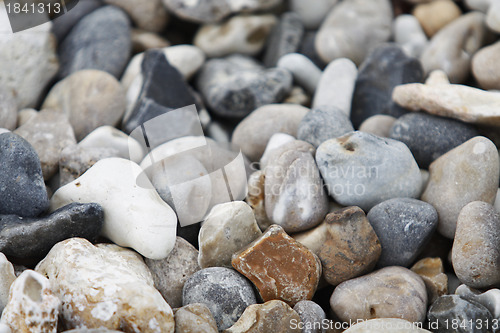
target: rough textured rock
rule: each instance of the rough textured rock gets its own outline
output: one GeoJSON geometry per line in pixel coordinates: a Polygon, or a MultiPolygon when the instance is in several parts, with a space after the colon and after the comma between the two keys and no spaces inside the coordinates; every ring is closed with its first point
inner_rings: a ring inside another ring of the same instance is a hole
{"type": "Polygon", "coordinates": [[[461,16],[461,10],[452,0],[438,0],[433,2],[418,4],[413,10],[413,15],[417,18],[426,34],[430,37],[434,36],[439,30],[461,16]]]}
{"type": "Polygon", "coordinates": [[[381,137],[389,137],[390,135],[391,129],[397,119],[391,116],[387,115],[374,115],[364,120],[359,127],[359,131],[369,133],[381,137]]]}
{"type": "Polygon", "coordinates": [[[281,16],[279,21],[273,28],[267,39],[266,49],[263,60],[264,64],[268,67],[273,67],[277,65],[279,59],[283,56],[287,54],[296,52],[300,45],[304,31],[304,27],[298,15],[293,12],[286,12],[281,16]]]}
{"type": "Polygon", "coordinates": [[[474,77],[478,82],[480,86],[484,89],[491,89],[500,90],[500,65],[498,61],[496,61],[500,55],[500,42],[497,42],[489,46],[484,47],[477,52],[472,59],[472,70],[474,77]]]}
{"type": "Polygon", "coordinates": [[[415,263],[411,268],[412,271],[416,273],[421,277],[424,282],[426,286],[428,298],[428,303],[431,304],[439,297],[448,293],[448,277],[444,272],[443,261],[439,258],[424,258],[415,263]]]}
{"type": "Polygon", "coordinates": [[[0,127],[10,130],[14,130],[16,128],[17,120],[17,102],[14,95],[12,90],[1,85],[0,82],[0,127]]]}
{"type": "Polygon", "coordinates": [[[456,289],[455,293],[461,297],[469,301],[478,303],[486,307],[490,312],[494,318],[500,318],[500,308],[499,304],[500,298],[500,290],[495,288],[496,289],[490,289],[484,292],[481,292],[478,290],[473,289],[464,284],[462,284],[456,289]]]}
{"type": "Polygon", "coordinates": [[[326,315],[323,309],[317,303],[310,301],[305,300],[299,302],[295,305],[293,309],[297,312],[304,327],[302,330],[303,333],[322,333],[323,331],[322,327],[322,322],[326,319],[326,315]]]}
{"type": "Polygon", "coordinates": [[[137,6],[137,3],[132,0],[131,1],[115,0],[105,0],[105,3],[116,6],[124,10],[130,17],[137,27],[148,31],[159,32],[164,28],[168,21],[168,15],[166,10],[162,3],[162,0],[152,0],[142,1],[140,6],[137,6]]]}
{"type": "Polygon", "coordinates": [[[179,309],[175,313],[175,333],[218,333],[217,325],[211,313],[209,308],[204,304],[200,303],[193,303],[185,306],[179,309]]]}
{"type": "Polygon", "coordinates": [[[8,261],[4,254],[0,252],[0,314],[8,303],[9,293],[10,287],[16,278],[13,265],[8,261]]]}

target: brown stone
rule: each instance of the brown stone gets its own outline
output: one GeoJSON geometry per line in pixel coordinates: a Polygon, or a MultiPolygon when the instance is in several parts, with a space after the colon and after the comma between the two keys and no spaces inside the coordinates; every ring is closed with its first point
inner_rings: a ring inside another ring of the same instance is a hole
{"type": "Polygon", "coordinates": [[[233,254],[232,266],[254,283],[264,301],[275,300],[282,300],[292,306],[302,300],[311,300],[316,290],[321,274],[321,264],[319,258],[304,246],[296,241],[284,232],[283,228],[277,225],[271,225],[264,234],[241,251],[233,254]]]}
{"type": "Polygon", "coordinates": [[[448,278],[444,271],[442,260],[439,258],[425,258],[420,260],[412,266],[411,270],[416,273],[421,277],[425,284],[427,290],[428,298],[428,303],[431,304],[439,297],[448,293],[448,278]]]}
{"type": "Polygon", "coordinates": [[[213,316],[209,308],[205,304],[199,303],[195,303],[184,306],[175,312],[175,333],[218,333],[217,325],[213,316]]]}
{"type": "Polygon", "coordinates": [[[426,34],[430,37],[434,36],[439,30],[457,18],[462,14],[460,8],[451,0],[440,0],[417,5],[413,11],[413,15],[417,18],[426,34]]]}

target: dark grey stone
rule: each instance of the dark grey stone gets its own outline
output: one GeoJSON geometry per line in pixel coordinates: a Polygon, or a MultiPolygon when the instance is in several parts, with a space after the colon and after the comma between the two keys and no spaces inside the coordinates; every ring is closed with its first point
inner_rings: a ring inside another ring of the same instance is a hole
{"type": "Polygon", "coordinates": [[[73,203],[59,209],[47,216],[39,218],[24,218],[14,215],[0,215],[0,251],[6,255],[18,258],[40,258],[45,256],[55,244],[68,238],[79,237],[94,241],[101,231],[104,221],[104,211],[100,205],[93,203],[73,203]]]}
{"type": "Polygon", "coordinates": [[[382,248],[382,252],[379,260],[377,264],[378,267],[395,266],[402,266],[407,267],[414,261],[430,239],[437,226],[438,220],[438,215],[436,209],[431,205],[422,201],[410,198],[395,198],[383,202],[373,207],[367,215],[368,219],[380,241],[382,248]]]}
{"type": "Polygon", "coordinates": [[[272,30],[267,42],[266,51],[264,57],[264,63],[266,67],[275,67],[279,59],[284,55],[296,52],[300,45],[304,32],[304,27],[297,13],[291,12],[287,12],[282,15],[279,23],[272,30]]]}
{"type": "Polygon", "coordinates": [[[184,285],[183,290],[183,306],[195,303],[203,303],[210,309],[216,321],[219,330],[223,330],[228,328],[236,322],[248,306],[257,303],[256,297],[251,284],[247,279],[233,269],[218,267],[212,267],[201,270],[190,276],[184,285]]]}
{"type": "Polygon", "coordinates": [[[316,30],[309,30],[304,33],[302,41],[298,52],[309,58],[318,68],[323,69],[327,66],[325,63],[320,57],[317,53],[315,45],[316,36],[317,32],[316,30]]]}
{"type": "Polygon", "coordinates": [[[52,31],[55,35],[60,44],[67,35],[76,24],[85,16],[101,6],[102,6],[102,1],[98,0],[80,0],[76,5],[63,15],[60,16],[53,20],[52,21],[52,31]]]}
{"type": "Polygon", "coordinates": [[[12,133],[2,133],[0,137],[0,214],[12,214],[24,217],[35,217],[47,210],[49,206],[49,203],[43,177],[39,158],[33,147],[24,138],[12,133]]]}
{"type": "Polygon", "coordinates": [[[447,152],[474,137],[479,135],[477,131],[472,124],[467,124],[457,120],[432,115],[424,113],[410,113],[400,117],[393,125],[389,136],[406,144],[412,152],[420,168],[427,168],[436,159],[447,152]]]}
{"type": "Polygon", "coordinates": [[[323,333],[322,325],[322,321],[326,319],[326,315],[323,309],[316,303],[312,301],[305,300],[299,302],[295,305],[293,309],[297,312],[304,326],[301,333],[323,333]]]}

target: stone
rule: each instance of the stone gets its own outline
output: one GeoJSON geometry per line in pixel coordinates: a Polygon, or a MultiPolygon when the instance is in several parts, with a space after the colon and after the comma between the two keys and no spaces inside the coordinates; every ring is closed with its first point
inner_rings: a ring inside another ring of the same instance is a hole
{"type": "Polygon", "coordinates": [[[0,314],[7,304],[9,299],[9,294],[10,288],[12,284],[16,278],[13,265],[8,261],[4,254],[0,252],[0,314]]]}
{"type": "Polygon", "coordinates": [[[261,304],[254,304],[247,307],[239,319],[235,324],[224,331],[224,333],[253,333],[276,332],[281,332],[285,333],[294,332],[303,332],[297,327],[293,328],[293,322],[297,323],[300,322],[300,316],[287,304],[280,300],[272,300],[261,304]]]}
{"type": "Polygon", "coordinates": [[[295,104],[304,106],[308,107],[311,103],[311,99],[310,97],[302,87],[298,86],[293,86],[291,89],[290,93],[285,98],[283,101],[284,104],[295,104]]]}
{"type": "Polygon", "coordinates": [[[342,136],[350,132],[354,131],[351,121],[344,111],[334,106],[323,105],[313,109],[305,115],[299,125],[297,133],[297,138],[312,144],[315,148],[325,141],[342,136]]]}
{"type": "Polygon", "coordinates": [[[382,318],[378,319],[372,319],[366,320],[349,327],[344,333],[430,333],[432,332],[419,327],[419,323],[411,323],[406,320],[395,318],[382,318]]]}
{"type": "MultiPolygon", "coordinates": [[[[56,38],[59,43],[61,43],[76,24],[85,16],[103,5],[101,0],[88,0],[84,1],[80,1],[71,4],[72,8],[64,13],[64,15],[58,16],[52,20],[52,31],[56,38]]],[[[67,8],[69,7],[67,4],[67,8]]]]}
{"type": "Polygon", "coordinates": [[[17,120],[17,102],[13,93],[13,91],[4,87],[0,84],[0,127],[10,130],[14,130],[16,128],[17,120]]]}
{"type": "Polygon", "coordinates": [[[108,158],[98,162],[79,178],[57,190],[51,198],[51,211],[73,202],[94,202],[100,204],[105,211],[104,224],[102,235],[106,237],[118,245],[133,248],[144,256],[151,259],[162,259],[168,256],[175,244],[176,226],[177,219],[174,212],[160,197],[149,182],[143,175],[140,180],[142,186],[137,185],[138,177],[143,173],[143,169],[136,164],[128,160],[117,158],[108,158]]]}
{"type": "Polygon", "coordinates": [[[251,283],[241,275],[232,269],[220,267],[211,267],[199,271],[190,276],[184,285],[183,292],[183,306],[195,303],[202,303],[206,305],[214,317],[219,331],[227,329],[235,323],[240,317],[248,306],[257,303],[255,295],[251,283]]]}
{"type": "Polygon", "coordinates": [[[34,109],[28,108],[24,108],[26,109],[19,110],[17,113],[17,126],[20,127],[26,123],[32,118],[38,114],[38,111],[34,109]]]}
{"type": "Polygon", "coordinates": [[[37,153],[40,159],[43,175],[45,180],[52,178],[57,172],[60,152],[66,147],[76,143],[76,141],[73,129],[66,115],[60,111],[46,109],[41,111],[27,122],[15,130],[14,133],[19,135],[30,143],[37,153]]]}
{"type": "Polygon", "coordinates": [[[500,298],[500,290],[495,288],[496,289],[490,289],[484,292],[479,291],[471,288],[464,284],[461,284],[454,293],[465,299],[472,302],[478,303],[486,307],[490,312],[493,317],[497,319],[500,317],[500,308],[499,304],[500,298]]]}
{"type": "Polygon", "coordinates": [[[370,272],[375,266],[381,254],[382,249],[379,239],[376,234],[365,214],[359,207],[347,207],[328,214],[325,219],[324,224],[326,225],[324,237],[325,241],[319,249],[318,254],[322,264],[323,272],[323,276],[328,283],[335,286],[343,282],[370,272]],[[352,244],[356,244],[355,248],[352,244]]]}
{"type": "Polygon", "coordinates": [[[272,156],[280,149],[284,149],[284,147],[291,148],[290,144],[291,145],[296,146],[302,150],[307,151],[314,152],[314,148],[308,143],[303,141],[297,140],[292,136],[288,134],[282,133],[277,133],[272,135],[260,160],[260,169],[264,170],[272,156]]]}
{"type": "Polygon", "coordinates": [[[43,104],[42,109],[49,109],[60,110],[67,115],[74,130],[77,141],[79,141],[95,129],[101,126],[106,125],[116,126],[120,121],[125,111],[125,93],[123,89],[115,78],[106,72],[95,70],[84,70],[75,73],[60,81],[51,89],[43,104]]]}
{"type": "Polygon", "coordinates": [[[462,15],[462,13],[457,4],[450,0],[438,0],[427,3],[418,4],[413,10],[412,14],[417,18],[423,29],[428,37],[432,37],[441,29],[462,15]]]}
{"type": "Polygon", "coordinates": [[[127,1],[119,0],[105,0],[105,4],[113,5],[123,10],[128,14],[132,21],[138,28],[154,32],[159,32],[163,30],[168,22],[168,14],[162,3],[162,0],[149,0],[141,2],[140,7],[132,0],[127,1]]]}
{"type": "Polygon", "coordinates": [[[321,263],[317,256],[304,246],[297,242],[285,233],[282,227],[278,225],[271,225],[262,236],[254,241],[248,247],[233,255],[232,266],[250,280],[257,289],[264,302],[271,300],[281,300],[292,306],[302,300],[310,300],[314,294],[318,285],[321,274],[321,263]]]}
{"type": "Polygon", "coordinates": [[[338,203],[345,206],[351,205],[358,206],[367,211],[377,204],[392,198],[403,197],[416,198],[421,192],[421,176],[419,168],[407,146],[396,140],[381,138],[368,133],[356,131],[335,139],[331,139],[324,142],[319,146],[316,152],[316,160],[330,195],[338,203]],[[379,190],[383,188],[383,193],[379,190]]]}
{"type": "Polygon", "coordinates": [[[452,83],[460,83],[466,80],[469,74],[471,60],[475,52],[484,44],[487,33],[487,29],[485,25],[485,15],[478,12],[471,12],[461,16],[435,34],[428,45],[424,50],[420,59],[425,72],[427,74],[434,70],[439,69],[445,71],[452,83]]]}
{"type": "Polygon", "coordinates": [[[318,28],[333,6],[337,4],[338,0],[313,0],[310,2],[306,3],[300,0],[291,0],[289,6],[290,4],[290,9],[298,14],[300,18],[306,29],[312,29],[314,30],[318,28]]]}
{"type": "Polygon", "coordinates": [[[36,152],[32,146],[23,138],[13,133],[0,134],[0,163],[2,166],[2,171],[0,174],[0,214],[5,215],[13,214],[23,217],[34,217],[39,215],[47,210],[49,206],[48,197],[43,178],[40,161],[36,152]]]}
{"type": "Polygon", "coordinates": [[[123,333],[123,331],[110,330],[102,328],[98,328],[100,329],[79,329],[67,330],[63,332],[65,333],[123,333]]]}
{"type": "Polygon", "coordinates": [[[247,55],[255,55],[262,50],[273,27],[277,24],[278,20],[274,15],[267,14],[261,15],[239,15],[231,17],[226,21],[219,24],[211,24],[203,25],[194,37],[194,45],[198,47],[210,58],[219,57],[223,57],[235,53],[247,55]]]}
{"type": "Polygon", "coordinates": [[[135,54],[143,52],[149,49],[158,49],[165,48],[170,46],[170,42],[163,37],[156,33],[147,31],[142,29],[132,28],[131,33],[132,53],[135,54]]]}
{"type": "Polygon", "coordinates": [[[398,45],[394,44],[383,44],[373,49],[360,67],[353,96],[353,100],[351,114],[351,120],[355,128],[358,128],[364,120],[374,115],[381,114],[385,114],[398,117],[407,112],[396,105],[392,99],[392,92],[395,87],[402,84],[414,82],[421,82],[424,74],[419,59],[408,57],[398,45]]]}
{"type": "Polygon", "coordinates": [[[414,264],[411,268],[412,271],[416,273],[421,277],[424,282],[426,286],[428,298],[428,303],[431,304],[435,302],[438,297],[448,294],[448,277],[444,272],[443,261],[439,258],[429,258],[429,257],[420,260],[414,264]]]}
{"type": "Polygon", "coordinates": [[[62,301],[61,318],[66,329],[79,328],[97,328],[122,329],[126,331],[151,333],[156,332],[174,332],[174,320],[172,311],[159,292],[154,288],[151,274],[138,253],[125,249],[113,244],[99,244],[95,246],[86,240],[79,238],[71,238],[55,245],[46,257],[36,266],[35,270],[49,278],[54,293],[62,301]]]}
{"type": "Polygon", "coordinates": [[[245,155],[252,161],[258,161],[264,152],[267,144],[272,135],[276,133],[283,133],[291,135],[295,137],[297,134],[298,127],[303,117],[308,113],[309,109],[302,106],[289,104],[276,104],[274,105],[266,105],[257,109],[250,114],[237,125],[232,136],[232,143],[238,146],[245,155]]]}
{"type": "Polygon", "coordinates": [[[370,1],[362,0],[355,0],[340,3],[331,10],[323,22],[317,34],[315,43],[316,49],[322,60],[326,63],[328,63],[335,59],[344,57],[348,58],[358,65],[361,64],[371,48],[388,40],[391,34],[392,9],[389,1],[385,0],[370,1]]]}
{"type": "Polygon", "coordinates": [[[427,302],[427,294],[424,282],[417,274],[403,267],[394,266],[384,268],[364,276],[346,281],[336,287],[330,299],[330,306],[339,319],[345,321],[350,321],[365,320],[377,318],[400,318],[412,322],[421,322],[426,318],[427,302]],[[387,295],[392,295],[388,299],[387,295]]]}
{"type": "Polygon", "coordinates": [[[159,260],[145,258],[145,262],[152,274],[155,287],[159,290],[163,297],[171,307],[176,308],[182,307],[182,292],[184,284],[189,277],[201,269],[198,264],[198,250],[181,237],[177,237],[174,248],[169,255],[165,259],[159,260]]]}
{"type": "Polygon", "coordinates": [[[350,60],[346,58],[342,58],[331,61],[324,70],[319,81],[313,100],[312,108],[316,108],[327,105],[336,107],[344,112],[348,116],[350,115],[352,99],[353,94],[358,71],[355,64],[350,60]]]}
{"type": "Polygon", "coordinates": [[[175,333],[218,333],[217,325],[211,313],[209,308],[204,304],[200,303],[193,303],[185,306],[179,309],[175,313],[175,333]]]}
{"type": "Polygon", "coordinates": [[[480,86],[484,89],[500,90],[500,74],[498,74],[500,70],[500,64],[495,60],[499,58],[500,52],[500,42],[497,42],[489,46],[484,47],[477,52],[472,59],[472,72],[475,78],[478,82],[480,86]]]}
{"type": "Polygon", "coordinates": [[[428,168],[431,163],[439,157],[470,139],[478,135],[478,131],[471,125],[452,119],[440,117],[424,113],[412,113],[404,115],[396,120],[390,132],[390,138],[403,142],[409,147],[417,162],[421,168],[428,168]]]}
{"type": "Polygon", "coordinates": [[[439,217],[438,231],[444,236],[450,239],[454,238],[457,221],[460,212],[464,206],[473,201],[483,201],[490,204],[494,202],[498,188],[499,170],[499,164],[498,151],[491,141],[483,137],[475,137],[438,158],[429,166],[430,178],[428,184],[420,199],[427,202],[436,207],[439,217]]]}
{"type": "Polygon", "coordinates": [[[415,16],[408,14],[403,14],[396,17],[393,24],[394,41],[401,46],[401,47],[406,54],[411,57],[419,58],[424,49],[427,45],[428,41],[426,36],[418,20],[415,16]]]}
{"type": "Polygon", "coordinates": [[[363,121],[359,127],[359,131],[372,134],[380,137],[384,137],[388,138],[390,135],[391,129],[397,119],[394,117],[387,115],[379,114],[381,115],[375,115],[368,118],[363,121]]]}
{"type": "Polygon", "coordinates": [[[14,332],[19,333],[42,332],[53,333],[57,333],[58,317],[61,306],[61,301],[54,295],[53,290],[52,282],[42,275],[32,270],[26,270],[13,282],[10,291],[8,303],[3,312],[0,321],[10,327],[14,332]]]}
{"type": "Polygon", "coordinates": [[[91,69],[107,72],[112,75],[118,78],[122,73],[129,59],[131,50],[130,23],[126,14],[121,10],[113,6],[106,6],[97,9],[86,15],[77,23],[59,46],[58,52],[61,64],[59,75],[60,78],[64,78],[80,70],[91,69]]]}
{"type": "Polygon", "coordinates": [[[12,333],[12,332],[9,326],[5,324],[1,323],[0,324],[0,333],[12,333]]]}
{"type": "Polygon", "coordinates": [[[486,18],[486,23],[489,29],[494,32],[496,33],[500,33],[500,5],[495,1],[491,1],[491,5],[489,7],[486,18]]]}
{"type": "Polygon", "coordinates": [[[248,193],[246,199],[247,204],[251,207],[256,221],[262,231],[266,230],[272,223],[267,216],[265,208],[265,173],[261,170],[257,170],[249,176],[248,181],[248,193]]]}
{"type": "Polygon", "coordinates": [[[284,55],[296,52],[299,48],[304,31],[304,27],[300,19],[299,15],[294,12],[287,12],[282,14],[279,21],[272,29],[267,39],[266,48],[263,59],[263,61],[266,67],[275,67],[277,64],[279,59],[284,55]]]}
{"type": "Polygon", "coordinates": [[[500,249],[496,238],[500,237],[499,229],[500,223],[500,214],[497,213],[493,206],[485,202],[474,201],[463,207],[458,217],[455,236],[452,251],[452,262],[455,273],[461,282],[473,288],[485,288],[494,286],[500,284],[500,276],[498,264],[500,249]]]}
{"type": "Polygon", "coordinates": [[[496,200],[495,198],[494,206],[498,213],[499,212],[500,214],[500,187],[497,191],[496,200]]]}
{"type": "Polygon", "coordinates": [[[277,63],[277,67],[285,69],[292,73],[294,81],[310,93],[314,93],[315,92],[323,72],[307,57],[301,54],[297,53],[289,53],[284,55],[279,59],[277,63]]]}
{"type": "Polygon", "coordinates": [[[214,206],[203,222],[199,234],[199,250],[198,263],[201,268],[214,267],[225,267],[232,268],[231,263],[232,254],[245,247],[257,238],[262,235],[251,208],[244,201],[234,201],[214,206]]]}
{"type": "Polygon", "coordinates": [[[326,321],[326,315],[323,309],[316,302],[304,300],[299,302],[294,306],[293,310],[297,312],[304,327],[302,330],[303,333],[323,333],[322,324],[325,319],[326,321]]]}
{"type": "Polygon", "coordinates": [[[287,70],[280,68],[263,69],[260,65],[254,63],[244,64],[251,59],[236,55],[221,59],[214,59],[207,61],[201,69],[197,79],[197,86],[204,97],[209,108],[215,115],[224,117],[239,118],[245,117],[251,112],[260,107],[269,104],[281,102],[291,90],[292,82],[292,76],[287,70]]]}
{"type": "Polygon", "coordinates": [[[305,30],[304,34],[300,48],[299,53],[304,55],[310,59],[318,68],[323,69],[325,68],[326,64],[319,56],[315,46],[315,42],[318,30],[305,30]]]}

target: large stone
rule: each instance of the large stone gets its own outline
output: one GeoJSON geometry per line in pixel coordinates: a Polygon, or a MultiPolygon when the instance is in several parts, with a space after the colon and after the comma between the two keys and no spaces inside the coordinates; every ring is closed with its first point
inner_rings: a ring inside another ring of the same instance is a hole
{"type": "Polygon", "coordinates": [[[495,289],[490,289],[484,292],[471,288],[464,284],[462,284],[456,289],[455,294],[469,301],[478,303],[486,307],[490,312],[493,318],[500,319],[500,289],[494,288],[495,289]]]}
{"type": "Polygon", "coordinates": [[[489,46],[484,47],[477,52],[472,59],[472,70],[474,77],[478,82],[480,86],[484,89],[489,89],[500,90],[500,65],[498,61],[496,61],[500,56],[500,42],[497,42],[489,46]]]}
{"type": "Polygon", "coordinates": [[[175,333],[218,333],[217,325],[213,317],[209,308],[205,304],[199,303],[193,303],[185,306],[179,309],[175,313],[175,333]]]}

